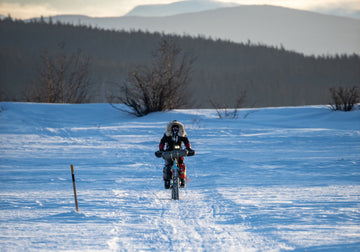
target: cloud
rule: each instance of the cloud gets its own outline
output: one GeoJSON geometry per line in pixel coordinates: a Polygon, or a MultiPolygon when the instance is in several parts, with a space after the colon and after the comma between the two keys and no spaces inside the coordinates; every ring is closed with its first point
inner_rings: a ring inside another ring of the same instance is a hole
{"type": "Polygon", "coordinates": [[[19,3],[0,3],[0,8],[2,16],[3,15],[11,15],[11,17],[21,19],[26,19],[43,16],[46,16],[57,15],[61,13],[57,11],[46,4],[40,5],[23,5],[19,3]]]}
{"type": "Polygon", "coordinates": [[[138,5],[146,4],[169,3],[177,0],[131,0],[133,1],[125,0],[89,0],[85,1],[81,0],[13,0],[0,0],[0,14],[5,15],[9,14],[14,18],[25,19],[42,16],[46,17],[48,16],[66,14],[75,14],[86,15],[94,17],[115,16],[122,16],[138,5]]]}
{"type": "MultiPolygon", "coordinates": [[[[120,16],[126,14],[124,13],[132,8],[125,8],[118,4],[110,5],[100,4],[99,1],[95,4],[91,4],[79,5],[79,2],[74,1],[74,4],[65,5],[55,5],[50,2],[46,3],[38,3],[26,4],[18,3],[0,2],[0,14],[5,15],[9,15],[14,18],[21,19],[28,19],[42,16],[46,17],[55,15],[70,14],[76,14],[92,16],[96,17],[105,16],[120,16]]],[[[64,1],[64,3],[68,1],[64,1]]]]}

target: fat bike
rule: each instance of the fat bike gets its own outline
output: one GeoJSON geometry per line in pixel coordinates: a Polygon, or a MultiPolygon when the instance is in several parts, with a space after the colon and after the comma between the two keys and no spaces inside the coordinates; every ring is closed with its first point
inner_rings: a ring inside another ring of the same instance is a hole
{"type": "Polygon", "coordinates": [[[160,158],[161,157],[166,160],[167,160],[168,164],[172,162],[171,172],[172,174],[170,182],[171,196],[172,200],[179,200],[179,189],[180,185],[179,178],[179,168],[178,159],[181,157],[187,156],[191,156],[195,155],[195,151],[193,150],[181,149],[177,150],[167,151],[159,151],[155,152],[156,157],[160,158]]]}

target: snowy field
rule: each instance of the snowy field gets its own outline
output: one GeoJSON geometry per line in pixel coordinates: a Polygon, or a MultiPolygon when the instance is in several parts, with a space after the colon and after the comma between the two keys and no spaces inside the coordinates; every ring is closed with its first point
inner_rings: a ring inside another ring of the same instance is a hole
{"type": "Polygon", "coordinates": [[[219,119],[215,110],[179,110],[163,113],[154,113],[140,119],[116,110],[107,104],[63,105],[12,103],[0,103],[0,251],[247,251],[360,251],[360,110],[351,112],[334,112],[323,106],[240,110],[238,119],[219,119]],[[186,158],[188,181],[187,188],[180,190],[180,201],[170,201],[170,191],[163,189],[162,172],[163,160],[154,156],[167,123],[175,119],[184,123],[192,146],[197,152],[196,156],[186,158]],[[74,164],[79,207],[79,212],[75,212],[75,207],[70,167],[74,164]]]}

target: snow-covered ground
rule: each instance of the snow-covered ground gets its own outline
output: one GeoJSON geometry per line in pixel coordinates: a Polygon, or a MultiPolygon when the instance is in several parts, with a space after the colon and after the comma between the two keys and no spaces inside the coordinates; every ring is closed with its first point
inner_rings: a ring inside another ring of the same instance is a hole
{"type": "Polygon", "coordinates": [[[323,106],[239,110],[239,119],[219,119],[215,110],[179,110],[163,113],[156,113],[140,118],[115,110],[107,104],[63,105],[12,103],[0,103],[0,251],[287,251],[360,251],[360,110],[351,112],[334,112],[323,106]],[[180,191],[180,201],[170,201],[170,191],[163,189],[162,172],[163,160],[153,156],[167,123],[175,119],[184,123],[193,148],[197,151],[196,156],[185,158],[189,180],[186,188],[180,191]],[[79,213],[75,209],[70,166],[74,164],[79,207],[79,213]]]}

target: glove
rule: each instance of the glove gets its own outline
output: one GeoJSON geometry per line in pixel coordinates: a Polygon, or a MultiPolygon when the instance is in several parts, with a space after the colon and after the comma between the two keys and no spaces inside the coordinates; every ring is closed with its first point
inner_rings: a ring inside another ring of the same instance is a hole
{"type": "Polygon", "coordinates": [[[163,151],[161,150],[155,152],[155,156],[159,158],[163,156],[162,155],[163,151]]]}
{"type": "Polygon", "coordinates": [[[188,152],[187,156],[194,156],[195,155],[195,151],[190,148],[191,147],[187,147],[186,149],[188,152]]]}

